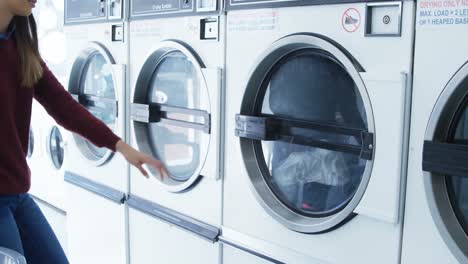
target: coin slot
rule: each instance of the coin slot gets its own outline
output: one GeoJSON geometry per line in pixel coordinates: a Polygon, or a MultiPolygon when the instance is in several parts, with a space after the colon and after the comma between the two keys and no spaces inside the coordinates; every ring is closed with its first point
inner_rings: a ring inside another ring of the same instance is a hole
{"type": "Polygon", "coordinates": [[[366,8],[366,30],[365,35],[368,37],[376,36],[387,37],[392,37],[401,36],[401,28],[402,24],[401,22],[402,18],[401,17],[402,7],[401,2],[392,2],[394,3],[376,4],[368,4],[366,8]]]}
{"type": "Polygon", "coordinates": [[[205,19],[201,19],[200,22],[200,39],[203,40],[217,40],[219,36],[219,20],[216,18],[207,18],[205,19]]]}

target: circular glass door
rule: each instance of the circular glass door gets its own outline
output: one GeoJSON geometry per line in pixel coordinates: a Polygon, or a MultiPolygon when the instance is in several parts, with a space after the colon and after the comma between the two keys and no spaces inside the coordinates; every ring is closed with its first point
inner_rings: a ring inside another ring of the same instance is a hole
{"type": "Polygon", "coordinates": [[[54,126],[51,130],[48,138],[47,147],[48,153],[53,165],[57,170],[61,168],[63,164],[64,158],[64,144],[62,135],[58,127],[54,126]]]}
{"type": "Polygon", "coordinates": [[[236,134],[240,137],[242,154],[255,192],[261,203],[272,216],[289,228],[301,232],[312,233],[323,232],[335,227],[354,216],[352,212],[363,194],[369,178],[374,145],[369,103],[363,85],[350,61],[343,53],[317,38],[296,36],[278,41],[258,63],[247,85],[240,113],[236,118],[236,134]]]}
{"type": "Polygon", "coordinates": [[[34,152],[34,143],[35,145],[34,137],[34,133],[32,128],[30,128],[29,133],[29,140],[28,147],[27,158],[31,158],[34,152]]]}
{"type": "Polygon", "coordinates": [[[444,90],[437,103],[432,114],[426,133],[423,154],[423,165],[426,194],[430,201],[432,215],[445,241],[458,259],[463,263],[468,261],[468,137],[468,65],[465,65],[452,79],[444,90]]]}
{"type": "MultiPolygon", "coordinates": [[[[117,119],[117,100],[115,82],[112,67],[115,63],[105,49],[98,45],[95,47],[89,48],[83,51],[81,55],[74,63],[70,79],[70,91],[81,104],[96,117],[106,124],[110,128],[114,130],[117,119]]],[[[98,166],[103,164],[111,158],[112,152],[105,148],[100,148],[78,135],[74,134],[75,140],[82,154],[89,160],[93,162],[98,166]]]]}
{"type": "MultiPolygon", "coordinates": [[[[196,57],[183,45],[175,42],[166,42],[147,59],[142,69],[137,82],[132,109],[132,115],[137,143],[140,149],[159,159],[164,163],[170,174],[168,178],[162,179],[170,191],[179,191],[187,188],[198,178],[207,154],[210,137],[210,117],[209,112],[210,108],[208,91],[201,71],[202,65],[196,57]]],[[[152,171],[155,176],[158,172],[152,171]]]]}

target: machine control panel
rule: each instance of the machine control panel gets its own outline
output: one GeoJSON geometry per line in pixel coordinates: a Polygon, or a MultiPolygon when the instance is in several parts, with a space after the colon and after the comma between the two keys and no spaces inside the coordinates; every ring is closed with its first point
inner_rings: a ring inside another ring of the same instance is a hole
{"type": "Polygon", "coordinates": [[[123,18],[124,0],[65,0],[65,24],[77,24],[98,22],[102,22],[108,20],[119,20],[123,18]]]}
{"type": "Polygon", "coordinates": [[[226,10],[252,9],[280,7],[306,6],[313,5],[323,5],[344,4],[369,2],[387,2],[393,0],[225,0],[225,6],[226,10]]]}
{"type": "Polygon", "coordinates": [[[209,12],[214,12],[218,10],[218,0],[132,0],[130,3],[130,18],[135,19],[152,17],[167,16],[186,16],[200,13],[209,12]]]}
{"type": "Polygon", "coordinates": [[[365,32],[366,36],[370,37],[375,36],[401,36],[402,16],[402,6],[401,2],[392,2],[388,3],[367,4],[366,9],[366,25],[365,32]]]}

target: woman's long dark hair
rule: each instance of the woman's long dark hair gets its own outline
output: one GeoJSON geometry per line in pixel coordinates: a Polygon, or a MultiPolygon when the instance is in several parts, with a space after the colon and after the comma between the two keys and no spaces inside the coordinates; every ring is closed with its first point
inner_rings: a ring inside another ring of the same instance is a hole
{"type": "Polygon", "coordinates": [[[43,69],[41,63],[41,58],[39,53],[36,22],[32,14],[29,16],[16,16],[13,18],[12,25],[16,26],[16,28],[13,35],[15,39],[20,60],[21,85],[25,87],[33,87],[40,79],[43,73],[43,69]]]}

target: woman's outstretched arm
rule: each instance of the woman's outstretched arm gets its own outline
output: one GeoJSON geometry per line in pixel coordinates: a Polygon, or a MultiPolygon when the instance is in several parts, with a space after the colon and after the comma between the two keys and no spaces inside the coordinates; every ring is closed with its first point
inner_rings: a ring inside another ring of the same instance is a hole
{"type": "Polygon", "coordinates": [[[146,164],[152,166],[160,172],[161,178],[164,174],[168,175],[167,171],[161,162],[143,153],[139,152],[124,142],[116,135],[112,131],[109,127],[100,120],[94,116],[83,106],[76,101],[65,89],[55,77],[45,64],[43,63],[44,74],[34,88],[34,97],[56,121],[60,125],[67,129],[84,137],[99,147],[104,147],[113,151],[117,151],[124,155],[127,161],[139,169],[143,175],[148,176],[148,174],[141,165],[146,164]]]}

